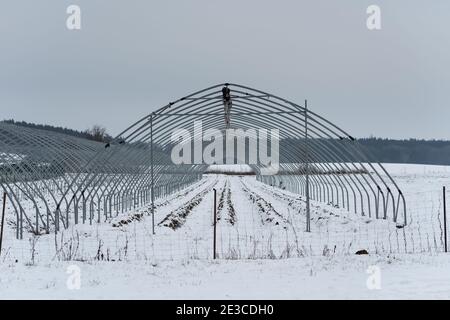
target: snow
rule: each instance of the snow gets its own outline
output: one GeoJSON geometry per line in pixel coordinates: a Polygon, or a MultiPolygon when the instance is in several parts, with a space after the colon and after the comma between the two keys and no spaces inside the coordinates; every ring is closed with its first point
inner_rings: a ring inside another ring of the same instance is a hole
{"type": "MultiPolygon", "coordinates": [[[[146,207],[116,217],[105,222],[72,226],[64,232],[36,237],[26,233],[23,240],[16,240],[13,225],[15,218],[9,206],[2,255],[0,259],[0,299],[43,298],[157,299],[307,299],[311,298],[352,299],[450,298],[450,255],[443,254],[442,208],[442,185],[450,185],[450,167],[442,166],[395,164],[384,164],[405,194],[410,222],[406,228],[398,229],[392,221],[369,219],[341,209],[311,200],[311,233],[305,232],[305,214],[304,199],[299,195],[257,182],[254,175],[246,175],[249,166],[210,168],[225,174],[205,174],[203,179],[172,195],[157,200],[155,212],[155,236],[152,232],[150,208],[146,207]],[[82,281],[80,290],[69,290],[65,284],[69,276],[66,272],[69,265],[80,266],[82,281]],[[369,266],[375,266],[381,269],[381,290],[369,290],[366,284],[369,266]],[[217,252],[219,260],[212,260],[213,220],[213,189],[217,189],[217,252]],[[368,250],[370,255],[357,257],[354,253],[362,248],[368,250]],[[230,175],[234,171],[245,175],[230,175]]],[[[34,209],[27,199],[22,199],[28,214],[33,217],[34,209]]]]}
{"type": "Polygon", "coordinates": [[[154,264],[147,262],[92,262],[88,263],[72,262],[68,263],[56,262],[34,266],[25,266],[21,264],[0,264],[0,299],[187,299],[450,299],[450,255],[439,255],[394,255],[389,257],[376,255],[366,256],[313,257],[279,260],[225,260],[213,261],[195,260],[154,264]],[[81,289],[69,290],[66,283],[68,279],[67,267],[74,264],[79,265],[81,272],[81,289]],[[367,285],[369,267],[374,265],[380,268],[380,289],[369,289],[367,285]]]}
{"type": "Polygon", "coordinates": [[[249,165],[245,164],[237,164],[229,165],[224,164],[220,165],[209,165],[206,171],[206,173],[225,173],[244,174],[254,174],[253,170],[249,165]]]}

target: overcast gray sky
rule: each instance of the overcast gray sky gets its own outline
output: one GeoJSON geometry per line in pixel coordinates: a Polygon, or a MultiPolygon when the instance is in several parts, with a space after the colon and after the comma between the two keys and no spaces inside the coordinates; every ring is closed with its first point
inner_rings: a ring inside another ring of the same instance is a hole
{"type": "Polygon", "coordinates": [[[167,103],[188,93],[217,83],[234,82],[270,92],[297,102],[307,98],[311,109],[327,118],[357,137],[376,136],[399,138],[450,138],[450,0],[420,1],[384,1],[346,0],[342,1],[192,0],[187,1],[159,0],[134,1],[98,0],[27,0],[4,0],[0,5],[0,119],[13,119],[85,129],[97,123],[105,126],[115,135],[134,121],[167,103]],[[66,7],[71,4],[80,5],[82,12],[82,31],[69,31],[66,27],[66,7]],[[382,30],[370,32],[366,27],[366,9],[371,3],[381,6],[382,30]]]}

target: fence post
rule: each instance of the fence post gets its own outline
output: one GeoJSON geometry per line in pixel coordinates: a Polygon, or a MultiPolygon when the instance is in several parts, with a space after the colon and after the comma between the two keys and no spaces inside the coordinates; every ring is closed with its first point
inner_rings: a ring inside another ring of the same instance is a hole
{"type": "Polygon", "coordinates": [[[217,209],[216,203],[216,199],[217,199],[216,195],[217,193],[215,188],[213,189],[214,193],[214,210],[213,233],[213,259],[216,259],[216,232],[217,218],[217,214],[216,207],[217,209]]]}
{"type": "Polygon", "coordinates": [[[154,203],[155,198],[154,195],[154,165],[153,144],[153,113],[151,113],[150,118],[150,128],[151,142],[150,140],[151,148],[151,176],[151,206],[152,226],[152,234],[155,235],[155,230],[154,203]]]}
{"type": "Polygon", "coordinates": [[[446,210],[446,189],[444,185],[443,190],[443,202],[444,220],[444,244],[445,252],[449,252],[447,250],[447,227],[446,210]]]}
{"type": "Polygon", "coordinates": [[[4,192],[3,196],[3,200],[2,217],[1,221],[0,238],[0,255],[1,257],[2,246],[3,236],[4,224],[5,216],[6,204],[7,194],[8,193],[4,192]]]}
{"type": "Polygon", "coordinates": [[[307,100],[305,100],[305,125],[304,123],[305,129],[305,155],[306,183],[306,215],[306,232],[310,232],[311,231],[310,226],[310,206],[309,173],[309,160],[308,139],[308,113],[307,100]]]}

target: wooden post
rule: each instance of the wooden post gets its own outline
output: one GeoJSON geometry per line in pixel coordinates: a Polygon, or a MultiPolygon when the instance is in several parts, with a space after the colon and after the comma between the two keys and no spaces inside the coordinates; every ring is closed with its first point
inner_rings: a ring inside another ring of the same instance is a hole
{"type": "Polygon", "coordinates": [[[3,236],[4,224],[5,216],[6,204],[7,194],[8,193],[4,192],[3,196],[3,200],[2,217],[1,221],[0,238],[0,255],[1,257],[2,246],[3,236]]]}

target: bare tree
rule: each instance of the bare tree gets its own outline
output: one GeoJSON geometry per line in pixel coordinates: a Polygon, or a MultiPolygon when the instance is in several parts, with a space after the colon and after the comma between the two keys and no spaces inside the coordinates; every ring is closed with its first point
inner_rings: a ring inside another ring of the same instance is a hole
{"type": "Polygon", "coordinates": [[[103,127],[99,125],[95,125],[90,129],[85,130],[86,134],[91,138],[89,139],[100,142],[107,142],[107,140],[109,137],[109,136],[106,132],[106,128],[103,127]]]}

